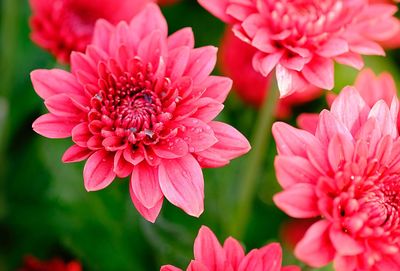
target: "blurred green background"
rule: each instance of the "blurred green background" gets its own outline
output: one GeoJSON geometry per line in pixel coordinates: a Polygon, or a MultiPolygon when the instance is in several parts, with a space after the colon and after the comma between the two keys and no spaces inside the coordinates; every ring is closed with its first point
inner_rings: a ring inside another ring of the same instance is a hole
{"type": "MultiPolygon", "coordinates": [[[[227,237],[231,215],[238,203],[237,188],[246,165],[246,156],[236,160],[225,168],[205,170],[205,213],[198,219],[192,218],[166,201],[155,225],[147,222],[138,214],[130,200],[127,180],[117,180],[104,191],[88,193],[84,190],[82,173],[83,163],[73,164],[63,164],[60,157],[71,143],[70,139],[62,140],[50,140],[35,134],[31,128],[32,122],[45,111],[42,101],[34,92],[29,77],[30,71],[40,68],[53,68],[56,64],[53,58],[30,41],[28,21],[30,10],[26,0],[1,0],[0,50],[0,270],[15,270],[21,266],[24,255],[32,255],[44,260],[57,256],[67,260],[76,259],[82,263],[84,270],[158,270],[162,264],[172,264],[184,268],[193,257],[193,241],[201,225],[208,225],[222,241],[227,237]]],[[[248,250],[262,246],[271,241],[280,241],[280,226],[288,218],[273,205],[271,198],[274,193],[280,190],[275,179],[273,168],[274,147],[272,142],[267,152],[259,175],[257,192],[251,214],[251,218],[242,242],[248,250]]],[[[197,46],[212,44],[218,46],[224,28],[223,24],[205,11],[193,0],[183,0],[178,4],[163,8],[171,33],[183,27],[193,26],[197,46]]],[[[235,95],[231,94],[219,119],[234,126],[250,138],[257,113],[254,109],[243,104],[235,95]]],[[[396,61],[398,53],[394,51],[386,58],[367,58],[367,65],[377,71],[389,70],[399,80],[396,61]]],[[[350,68],[336,67],[336,91],[353,82],[356,72],[350,68]]],[[[326,105],[322,96],[319,100],[297,108],[294,112],[317,112],[326,105]]],[[[284,261],[287,265],[297,263],[286,248],[284,261]]],[[[294,123],[295,115],[288,122],[294,123]]]]}

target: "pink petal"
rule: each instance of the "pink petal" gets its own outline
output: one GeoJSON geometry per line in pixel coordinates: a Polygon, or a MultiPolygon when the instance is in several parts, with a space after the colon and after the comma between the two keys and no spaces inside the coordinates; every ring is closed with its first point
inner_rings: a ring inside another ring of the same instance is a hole
{"type": "Polygon", "coordinates": [[[115,172],[113,171],[114,163],[114,154],[104,151],[105,150],[100,150],[91,155],[87,161],[85,165],[83,173],[84,177],[84,181],[85,187],[87,191],[95,191],[100,190],[110,185],[116,176],[115,172]]]}
{"type": "Polygon", "coordinates": [[[321,220],[312,225],[307,231],[305,235],[301,241],[297,245],[295,249],[295,254],[297,258],[309,265],[313,267],[322,267],[334,259],[335,251],[330,241],[329,234],[330,222],[325,220],[321,220]]]}
{"type": "Polygon", "coordinates": [[[150,166],[145,162],[143,162],[134,167],[132,174],[130,183],[132,191],[134,192],[136,197],[145,208],[150,209],[154,207],[160,200],[163,196],[160,187],[158,177],[158,168],[150,166]]]}
{"type": "Polygon", "coordinates": [[[185,127],[185,129],[180,136],[185,140],[189,147],[189,152],[199,152],[207,149],[212,146],[218,141],[214,133],[212,128],[204,122],[198,119],[192,118],[187,118],[178,122],[185,127]]]}
{"type": "Polygon", "coordinates": [[[200,262],[204,264],[209,270],[224,270],[225,256],[224,252],[221,246],[213,232],[206,226],[202,226],[200,229],[198,234],[195,240],[194,247],[194,254],[195,260],[200,262]]]}
{"type": "Polygon", "coordinates": [[[345,87],[334,101],[332,104],[331,109],[332,114],[347,127],[347,128],[353,135],[359,130],[362,125],[366,120],[368,113],[370,109],[358,92],[355,88],[351,87],[345,87]]]}
{"type": "Polygon", "coordinates": [[[45,104],[49,111],[51,113],[58,116],[66,118],[79,119],[80,119],[80,115],[82,115],[82,113],[86,113],[87,112],[82,112],[82,110],[77,107],[70,98],[65,94],[58,94],[50,97],[45,100],[45,104]]]}
{"type": "Polygon", "coordinates": [[[326,110],[323,110],[320,114],[320,116],[318,126],[315,135],[319,140],[322,144],[324,146],[328,146],[329,142],[334,135],[338,133],[339,133],[346,137],[351,141],[353,137],[349,131],[344,125],[344,124],[339,121],[332,113],[326,110]]]}
{"type": "Polygon", "coordinates": [[[196,102],[196,106],[198,106],[197,110],[191,117],[199,119],[206,123],[210,122],[211,121],[215,118],[217,117],[224,107],[225,106],[221,103],[216,101],[210,98],[201,98],[196,102]]]}
{"type": "Polygon", "coordinates": [[[272,243],[260,249],[260,251],[262,254],[263,266],[263,270],[274,271],[281,271],[282,259],[282,249],[279,243],[272,243]]]}
{"type": "Polygon", "coordinates": [[[193,48],[195,44],[193,30],[192,32],[192,28],[188,27],[179,30],[169,36],[167,40],[168,47],[169,51],[173,50],[174,49],[179,48],[183,46],[188,47],[191,49],[193,48]]]}
{"type": "Polygon", "coordinates": [[[329,58],[344,54],[348,52],[349,50],[349,46],[346,40],[338,38],[332,38],[325,42],[322,46],[317,52],[317,54],[323,57],[329,58]]]}
{"type": "Polygon", "coordinates": [[[169,51],[168,60],[166,70],[167,73],[170,77],[171,81],[175,81],[182,77],[183,74],[186,69],[189,60],[190,52],[190,48],[185,46],[183,46],[169,51]]]}
{"type": "Polygon", "coordinates": [[[334,87],[334,65],[333,60],[320,57],[314,57],[312,61],[305,66],[302,71],[302,74],[305,78],[308,81],[312,84],[320,88],[330,90],[334,87]]]}
{"type": "Polygon", "coordinates": [[[128,176],[132,173],[133,167],[133,165],[124,159],[123,154],[123,150],[120,150],[115,153],[114,162],[114,171],[119,178],[124,178],[128,176]]]}
{"type": "Polygon", "coordinates": [[[36,92],[42,99],[46,99],[54,95],[63,93],[67,94],[73,94],[78,96],[82,96],[84,92],[82,87],[77,81],[75,77],[70,73],[66,71],[59,69],[54,69],[50,70],[38,69],[31,72],[31,78],[33,86],[36,92]]]}
{"type": "Polygon", "coordinates": [[[169,139],[163,140],[151,147],[156,155],[162,158],[171,159],[183,157],[183,156],[187,155],[189,150],[188,145],[183,139],[179,138],[173,138],[169,139]]]}
{"type": "Polygon", "coordinates": [[[78,162],[86,159],[94,152],[86,148],[81,147],[77,145],[74,145],[72,146],[66,150],[62,158],[63,163],[67,163],[78,162]]]}
{"type": "Polygon", "coordinates": [[[281,98],[285,97],[297,91],[301,91],[305,89],[309,84],[303,77],[299,72],[285,68],[283,65],[279,64],[278,63],[275,70],[276,74],[276,78],[281,98]]]}
{"type": "Polygon", "coordinates": [[[364,248],[360,243],[353,239],[349,234],[345,233],[340,229],[334,228],[336,227],[331,227],[329,234],[330,238],[331,241],[338,254],[345,256],[350,256],[357,255],[363,252],[364,252],[364,248]]]}
{"type": "Polygon", "coordinates": [[[328,150],[328,156],[330,164],[332,168],[336,173],[337,169],[338,171],[340,166],[342,166],[345,161],[351,161],[353,157],[354,149],[354,143],[344,136],[340,134],[335,134],[329,143],[328,150]]]}
{"type": "Polygon", "coordinates": [[[376,55],[385,56],[385,53],[383,49],[378,43],[365,39],[359,39],[359,40],[351,42],[350,45],[350,50],[353,52],[364,55],[376,55]]]}
{"type": "Polygon", "coordinates": [[[280,155],[275,158],[275,165],[276,175],[278,180],[280,184],[283,188],[287,188],[298,183],[307,183],[316,184],[320,175],[308,160],[299,156],[284,156],[280,155]]]}
{"type": "Polygon", "coordinates": [[[373,107],[369,113],[368,118],[375,118],[382,135],[390,135],[393,137],[397,136],[397,124],[393,119],[392,115],[388,106],[383,100],[379,100],[373,107]]]}
{"type": "Polygon", "coordinates": [[[92,40],[92,44],[100,48],[105,52],[109,52],[109,45],[111,38],[113,30],[114,32],[115,27],[105,20],[104,19],[100,19],[96,21],[96,25],[95,26],[92,40]]]}
{"type": "Polygon", "coordinates": [[[283,155],[294,155],[303,157],[307,158],[307,153],[306,151],[308,146],[312,146],[317,140],[313,135],[308,132],[303,130],[297,129],[285,123],[281,122],[277,122],[273,124],[272,131],[273,135],[275,139],[278,151],[278,154],[283,155]]]}
{"type": "Polygon", "coordinates": [[[198,0],[198,3],[202,6],[208,11],[216,17],[223,21],[227,23],[230,23],[234,21],[230,16],[226,14],[226,10],[229,4],[229,0],[198,0]]]}
{"type": "Polygon", "coordinates": [[[359,54],[351,52],[349,52],[342,55],[338,56],[337,56],[334,58],[338,63],[346,65],[354,68],[358,70],[362,69],[363,65],[364,67],[364,62],[362,58],[359,54]]]}
{"type": "Polygon", "coordinates": [[[250,270],[255,271],[263,271],[267,269],[263,269],[263,264],[260,251],[256,249],[253,249],[247,254],[240,264],[238,271],[246,271],[250,270]]]}
{"type": "Polygon", "coordinates": [[[238,241],[231,237],[230,237],[225,240],[224,244],[223,249],[225,252],[226,258],[228,262],[229,262],[233,269],[233,270],[237,270],[241,262],[245,256],[245,252],[244,252],[243,248],[238,241]]]}
{"type": "Polygon", "coordinates": [[[90,138],[92,135],[93,134],[89,131],[88,124],[87,122],[82,122],[74,127],[72,130],[72,138],[73,142],[82,147],[86,147],[87,146],[87,142],[90,138]]]}
{"type": "Polygon", "coordinates": [[[138,211],[144,218],[150,222],[154,223],[156,220],[160,212],[162,206],[163,200],[163,198],[160,199],[153,208],[148,208],[144,207],[140,201],[137,198],[135,194],[132,189],[131,184],[129,187],[130,196],[133,203],[135,207],[138,211]]]}
{"type": "MultiPolygon", "coordinates": [[[[334,260],[334,270],[339,271],[356,270],[357,266],[357,257],[353,256],[346,256],[336,255],[335,259],[334,260]]],[[[386,270],[390,270],[392,269],[388,269],[386,270]]],[[[386,269],[381,269],[384,270],[386,269]]]]}
{"type": "Polygon", "coordinates": [[[203,263],[198,261],[192,260],[189,265],[187,269],[187,271],[209,271],[209,270],[203,263]]]}
{"type": "Polygon", "coordinates": [[[267,77],[280,61],[283,54],[283,51],[277,51],[279,52],[268,54],[267,56],[263,57],[257,57],[257,55],[256,54],[253,58],[253,67],[259,67],[255,70],[257,70],[265,77],[267,77]],[[259,61],[259,63],[258,64],[254,63],[255,61],[259,61]]]}
{"type": "Polygon", "coordinates": [[[317,204],[318,199],[315,192],[316,188],[315,185],[304,183],[298,183],[275,195],[273,199],[276,205],[282,210],[290,216],[297,218],[309,218],[317,216],[320,214],[317,204]]]}
{"type": "Polygon", "coordinates": [[[33,130],[37,133],[43,136],[50,138],[66,138],[71,136],[71,132],[73,128],[77,125],[76,121],[72,121],[68,119],[60,117],[54,115],[49,113],[41,116],[37,119],[35,121],[32,125],[33,130]]]}
{"type": "Polygon", "coordinates": [[[161,267],[160,271],[182,271],[182,269],[180,269],[171,265],[165,265],[161,267]]]}
{"type": "Polygon", "coordinates": [[[215,76],[210,76],[203,82],[202,86],[206,89],[205,90],[202,96],[211,98],[221,103],[224,102],[232,87],[232,81],[231,79],[227,77],[215,76]]]}
{"type": "Polygon", "coordinates": [[[299,127],[300,128],[309,132],[314,135],[318,124],[319,118],[318,114],[310,113],[303,113],[299,115],[297,119],[297,124],[299,127]]]}
{"type": "Polygon", "coordinates": [[[145,37],[150,33],[156,30],[161,31],[162,37],[167,37],[168,32],[168,28],[167,23],[158,5],[154,4],[148,4],[144,10],[134,17],[130,23],[130,32],[136,34],[141,40],[145,37]]]}
{"type": "Polygon", "coordinates": [[[165,39],[162,35],[161,31],[154,30],[151,34],[147,36],[142,40],[140,42],[137,53],[140,57],[144,63],[152,63],[154,67],[158,67],[160,62],[160,58],[166,55],[167,50],[166,46],[165,39]]]}
{"type": "Polygon", "coordinates": [[[123,155],[125,159],[126,160],[132,164],[135,165],[137,165],[144,160],[144,154],[139,150],[132,150],[128,148],[123,151],[123,155]]]}
{"type": "Polygon", "coordinates": [[[198,48],[192,50],[191,53],[186,71],[185,70],[185,75],[191,77],[194,83],[199,84],[205,81],[215,67],[217,56],[217,48],[212,46],[207,46],[198,48]]]}
{"type": "Polygon", "coordinates": [[[159,181],[161,189],[166,198],[173,204],[182,209],[191,216],[199,217],[203,211],[204,207],[204,181],[202,172],[198,162],[190,155],[184,156],[186,157],[170,160],[162,160],[159,167],[159,181]]]}
{"type": "MultiPolygon", "coordinates": [[[[247,139],[237,130],[233,127],[227,124],[221,122],[213,121],[208,124],[214,132],[218,142],[209,149],[208,150],[220,155],[222,158],[230,160],[240,156],[248,152],[251,148],[249,143],[247,139]]],[[[202,155],[201,151],[199,154],[202,155]]]]}

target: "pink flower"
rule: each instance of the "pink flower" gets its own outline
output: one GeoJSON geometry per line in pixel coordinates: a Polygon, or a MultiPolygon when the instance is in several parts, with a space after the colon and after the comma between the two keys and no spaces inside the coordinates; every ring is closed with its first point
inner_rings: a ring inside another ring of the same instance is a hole
{"type": "Polygon", "coordinates": [[[41,47],[49,51],[61,62],[68,63],[71,51],[78,51],[83,52],[91,40],[95,23],[97,19],[101,18],[105,19],[114,24],[122,20],[129,20],[143,8],[146,4],[154,0],[120,0],[117,5],[114,0],[99,0],[95,1],[81,0],[28,0],[33,12],[30,22],[32,30],[31,37],[33,41],[41,47]]]}
{"type": "Polygon", "coordinates": [[[323,89],[332,89],[334,84],[334,61],[360,69],[363,65],[361,55],[384,55],[384,51],[377,42],[385,40],[395,34],[399,28],[398,22],[393,15],[397,10],[396,6],[388,4],[371,4],[366,0],[355,0],[351,1],[337,0],[304,0],[300,1],[286,0],[263,0],[259,1],[249,0],[198,0],[200,4],[217,17],[233,26],[233,30],[236,36],[257,49],[253,57],[253,68],[264,76],[268,76],[274,68],[282,97],[294,92],[303,90],[306,85],[311,84],[323,89]]]}
{"type": "Polygon", "coordinates": [[[50,112],[34,121],[33,128],[37,133],[50,138],[65,138],[71,136],[75,144],[66,151],[63,157],[63,162],[75,162],[87,159],[83,173],[85,188],[89,191],[101,190],[111,184],[116,177],[130,177],[130,195],[138,211],[149,221],[155,221],[160,211],[164,196],[172,203],[190,215],[198,217],[203,211],[203,178],[201,167],[219,167],[228,164],[230,160],[247,152],[250,148],[248,141],[234,128],[221,122],[213,121],[223,108],[223,102],[232,86],[229,78],[209,75],[215,66],[217,49],[210,46],[194,49],[194,40],[191,28],[185,28],[167,37],[167,24],[157,5],[151,3],[129,23],[121,22],[115,27],[103,20],[98,21],[95,28],[93,43],[87,47],[86,53],[73,52],[71,56],[71,73],[59,69],[34,71],[31,75],[34,88],[50,112]]]}
{"type": "MultiPolygon", "coordinates": [[[[389,106],[394,97],[397,97],[397,92],[396,88],[395,83],[392,76],[388,73],[383,73],[377,77],[371,69],[365,69],[359,73],[356,79],[355,84],[356,89],[369,107],[373,107],[374,104],[380,100],[384,100],[389,106]]],[[[315,133],[318,123],[319,119],[318,114],[304,113],[298,116],[297,122],[299,127],[312,133],[315,133]]],[[[327,101],[330,106],[336,98],[336,95],[330,92],[327,96],[327,101]]],[[[398,118],[398,123],[400,120],[400,118],[398,118]]]]}
{"type": "MultiPolygon", "coordinates": [[[[321,112],[314,133],[294,128],[284,123],[274,123],[273,132],[277,144],[278,154],[275,160],[275,167],[278,180],[284,190],[273,197],[277,206],[290,216],[296,218],[320,218],[307,231],[305,235],[295,248],[295,255],[301,260],[314,267],[320,267],[333,260],[336,271],[377,270],[400,270],[400,217],[399,213],[400,203],[400,141],[397,128],[398,102],[397,97],[389,101],[381,100],[370,103],[364,99],[357,88],[346,87],[334,101],[330,111],[325,110],[321,112]]],[[[369,82],[371,88],[376,87],[369,82]]]]}
{"type": "MultiPolygon", "coordinates": [[[[265,77],[253,69],[252,62],[252,58],[257,50],[253,47],[235,37],[229,27],[225,32],[221,46],[220,57],[220,61],[222,72],[234,80],[234,89],[241,99],[245,102],[257,107],[261,106],[270,85],[271,76],[265,77]]],[[[279,100],[277,111],[277,116],[283,118],[287,117],[291,115],[292,107],[313,100],[322,94],[321,90],[313,86],[309,86],[302,92],[297,92],[290,95],[279,100]]]]}
{"type": "MultiPolygon", "coordinates": [[[[192,260],[186,270],[189,271],[280,271],[300,271],[300,268],[293,266],[281,267],[282,261],[282,251],[280,245],[277,243],[273,243],[263,247],[260,249],[254,249],[246,255],[242,247],[238,241],[231,237],[230,237],[225,241],[222,247],[213,233],[207,226],[202,226],[194,243],[194,260],[192,260]]],[[[182,270],[170,265],[161,267],[160,271],[179,271],[182,270]]]]}

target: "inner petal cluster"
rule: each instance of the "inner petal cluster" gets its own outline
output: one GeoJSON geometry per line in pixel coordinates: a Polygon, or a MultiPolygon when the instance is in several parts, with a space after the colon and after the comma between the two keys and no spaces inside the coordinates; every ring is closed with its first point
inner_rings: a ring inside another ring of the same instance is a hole
{"type": "Polygon", "coordinates": [[[157,143],[160,139],[168,136],[165,132],[165,123],[169,121],[172,116],[171,111],[173,111],[179,99],[177,89],[172,88],[168,78],[155,79],[151,63],[144,64],[139,57],[135,57],[129,62],[127,71],[123,71],[120,65],[115,60],[110,60],[107,64],[103,62],[99,64],[99,70],[98,91],[91,99],[91,109],[88,114],[89,128],[92,133],[100,135],[104,138],[113,138],[113,142],[103,142],[103,145],[109,150],[114,150],[119,147],[123,147],[127,144],[137,145],[141,142],[147,145],[157,143]]]}

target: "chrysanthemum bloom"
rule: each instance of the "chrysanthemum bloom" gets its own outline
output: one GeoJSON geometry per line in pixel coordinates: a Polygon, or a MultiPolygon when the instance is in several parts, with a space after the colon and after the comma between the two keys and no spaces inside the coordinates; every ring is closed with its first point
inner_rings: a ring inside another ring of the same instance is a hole
{"type": "Polygon", "coordinates": [[[268,76],[274,68],[281,96],[285,96],[296,91],[302,90],[306,85],[311,84],[323,89],[332,89],[334,82],[334,61],[360,69],[363,65],[361,55],[384,55],[383,49],[377,42],[385,40],[395,34],[400,26],[393,15],[397,10],[396,6],[389,4],[371,4],[366,0],[347,1],[341,0],[262,0],[258,1],[250,0],[198,0],[200,4],[217,17],[226,22],[233,25],[235,35],[258,50],[253,57],[253,67],[263,75],[268,76]]]}
{"type": "MultiPolygon", "coordinates": [[[[355,84],[356,89],[369,107],[373,107],[374,104],[380,100],[384,100],[389,106],[393,98],[397,97],[397,91],[393,77],[389,73],[385,72],[377,76],[369,69],[365,69],[359,73],[356,79],[355,84]]],[[[319,120],[318,114],[304,113],[298,116],[297,122],[298,126],[302,129],[306,130],[312,133],[315,133],[319,120]]],[[[328,93],[327,97],[327,102],[329,106],[332,104],[336,97],[335,93],[328,93]]],[[[398,124],[400,119],[398,118],[398,124]]]]}
{"type": "Polygon", "coordinates": [[[41,261],[36,258],[32,256],[27,256],[24,260],[24,266],[17,270],[20,271],[82,271],[82,268],[80,263],[76,261],[74,261],[66,262],[61,259],[57,258],[54,258],[49,261],[41,261]]]}
{"type": "Polygon", "coordinates": [[[143,8],[146,4],[154,0],[119,0],[117,5],[115,0],[98,0],[94,1],[90,0],[29,0],[32,11],[32,16],[30,20],[30,25],[32,30],[31,37],[33,41],[41,47],[51,52],[60,62],[67,63],[70,61],[70,52],[77,51],[83,52],[91,41],[94,27],[97,19],[101,18],[105,19],[114,24],[122,20],[129,20],[143,8]]]}
{"type": "MultiPolygon", "coordinates": [[[[223,246],[221,246],[213,232],[207,226],[202,226],[194,243],[194,260],[192,260],[186,270],[189,271],[281,271],[300,271],[299,267],[293,266],[281,267],[282,261],[282,251],[280,245],[277,243],[273,243],[265,246],[259,249],[253,249],[246,256],[242,247],[238,241],[231,237],[230,237],[225,241],[223,246]]],[[[181,269],[170,265],[162,266],[160,271],[181,271],[181,269]]]]}
{"type": "Polygon", "coordinates": [[[334,101],[330,111],[325,110],[321,112],[317,126],[314,133],[294,128],[284,123],[276,123],[273,127],[273,133],[277,144],[278,152],[275,162],[277,178],[284,191],[275,195],[274,200],[278,207],[290,216],[297,218],[306,218],[319,217],[318,221],[309,228],[295,249],[295,256],[313,267],[319,267],[333,261],[337,271],[373,270],[400,270],[400,217],[399,213],[400,203],[400,142],[397,126],[398,104],[397,98],[392,99],[389,104],[384,100],[379,100],[370,106],[355,88],[346,87],[334,101]]]}
{"type": "Polygon", "coordinates": [[[190,28],[183,29],[168,37],[166,21],[157,5],[150,4],[128,24],[122,21],[115,27],[103,20],[97,22],[94,34],[93,44],[89,45],[85,54],[73,52],[71,58],[71,73],[60,70],[35,70],[31,75],[34,88],[50,112],[34,121],[33,128],[37,133],[50,138],[63,138],[72,136],[74,145],[65,152],[63,162],[76,162],[88,158],[83,171],[85,188],[89,191],[100,190],[109,185],[115,178],[131,176],[130,189],[131,198],[137,209],[147,220],[154,221],[159,213],[164,197],[190,215],[199,216],[203,210],[203,178],[201,167],[219,167],[228,164],[230,160],[247,152],[250,147],[247,139],[231,126],[213,120],[223,108],[223,102],[231,87],[231,80],[225,77],[209,76],[216,63],[217,48],[209,46],[194,49],[194,38],[190,28]]]}
{"type": "MultiPolygon", "coordinates": [[[[260,107],[269,89],[272,76],[264,77],[253,69],[252,62],[252,57],[257,52],[255,48],[237,38],[228,27],[222,40],[220,54],[220,65],[224,74],[228,76],[233,80],[234,84],[233,88],[242,100],[247,103],[257,107],[260,107]]],[[[290,116],[294,106],[313,100],[322,94],[321,90],[311,85],[303,91],[294,93],[279,100],[277,110],[277,117],[284,118],[290,116]]]]}

